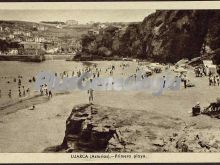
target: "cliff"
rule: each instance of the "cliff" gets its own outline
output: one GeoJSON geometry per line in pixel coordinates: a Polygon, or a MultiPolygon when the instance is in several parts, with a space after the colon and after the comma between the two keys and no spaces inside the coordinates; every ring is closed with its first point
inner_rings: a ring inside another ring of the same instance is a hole
{"type": "Polygon", "coordinates": [[[220,51],[219,46],[220,41],[219,37],[220,29],[220,11],[214,10],[161,10],[163,11],[158,11],[148,16],[140,23],[134,23],[129,25],[124,31],[116,27],[109,27],[101,33],[97,35],[84,35],[82,38],[82,54],[89,54],[95,57],[110,57],[114,56],[125,57],[131,57],[147,59],[160,62],[169,62],[174,63],[183,58],[191,59],[200,56],[204,56],[213,59],[216,63],[220,64],[220,51]]]}

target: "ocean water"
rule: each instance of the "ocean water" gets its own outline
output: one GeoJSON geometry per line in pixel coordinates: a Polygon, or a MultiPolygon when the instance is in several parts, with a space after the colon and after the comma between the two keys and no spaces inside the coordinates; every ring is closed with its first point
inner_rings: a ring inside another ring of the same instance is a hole
{"type": "Polygon", "coordinates": [[[0,61],[0,91],[1,89],[0,96],[0,105],[4,103],[6,103],[10,101],[13,101],[19,98],[18,77],[18,76],[22,76],[21,81],[21,87],[20,87],[22,95],[23,95],[23,90],[22,86],[24,86],[25,91],[28,87],[29,88],[32,95],[35,91],[34,90],[34,82],[29,82],[29,80],[36,76],[38,72],[44,71],[60,73],[62,73],[65,71],[72,75],[72,73],[73,69],[75,72],[79,70],[80,67],[81,69],[83,65],[81,62],[77,62],[61,60],[49,60],[41,63],[35,63],[12,61],[0,61]],[[8,95],[8,93],[9,95],[9,90],[11,90],[12,97],[10,99],[8,95]],[[16,82],[14,82],[14,79],[16,79],[16,82]]]}
{"type": "MultiPolygon", "coordinates": [[[[41,63],[20,62],[16,61],[0,61],[0,91],[1,89],[0,98],[0,107],[2,107],[2,105],[9,104],[21,98],[27,98],[27,93],[25,97],[19,97],[18,78],[18,76],[22,76],[21,81],[21,93],[23,96],[23,85],[25,90],[29,87],[31,95],[38,93],[39,95],[39,91],[35,91],[35,84],[33,81],[29,83],[29,80],[36,76],[39,72],[44,71],[50,72],[59,74],[58,75],[58,76],[65,71],[70,76],[72,76],[72,71],[76,72],[85,68],[88,63],[88,62],[85,63],[79,62],[60,60],[48,60],[41,63]],[[10,89],[12,97],[10,99],[8,95],[8,94],[10,89]],[[16,82],[14,82],[14,78],[16,78],[16,82]]],[[[135,73],[135,70],[137,65],[136,64],[132,62],[112,61],[97,61],[91,63],[96,63],[99,69],[103,69],[99,76],[108,76],[109,73],[104,71],[108,68],[112,68],[111,67],[112,64],[116,66],[117,67],[117,71],[115,71],[114,75],[122,76],[126,72],[129,74],[135,73]],[[119,65],[123,63],[132,64],[129,68],[126,68],[129,70],[124,69],[124,70],[120,69],[119,65]]]]}

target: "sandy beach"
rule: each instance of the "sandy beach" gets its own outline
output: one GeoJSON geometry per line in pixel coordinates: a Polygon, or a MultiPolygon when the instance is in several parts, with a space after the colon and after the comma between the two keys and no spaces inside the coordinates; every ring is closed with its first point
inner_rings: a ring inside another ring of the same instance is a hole
{"type": "MultiPolygon", "coordinates": [[[[74,106],[80,104],[88,103],[88,96],[87,91],[74,91],[73,93],[58,95],[49,100],[37,105],[35,110],[30,110],[31,107],[22,108],[7,114],[2,115],[0,118],[0,152],[8,152],[12,153],[21,152],[25,153],[34,152],[42,152],[45,148],[61,144],[65,133],[65,122],[74,106]]],[[[174,118],[179,118],[184,121],[188,125],[196,124],[196,126],[201,132],[210,129],[219,131],[220,127],[217,123],[219,119],[212,118],[208,116],[201,115],[193,118],[190,113],[192,108],[198,100],[200,102],[202,107],[208,106],[210,101],[215,101],[216,97],[218,97],[220,93],[219,86],[208,86],[208,77],[195,78],[195,74],[191,68],[186,76],[197,86],[190,88],[184,89],[181,83],[181,89],[177,91],[164,91],[161,96],[154,96],[150,93],[145,91],[94,91],[94,104],[124,109],[132,114],[138,110],[146,111],[146,115],[150,112],[155,112],[163,116],[168,116],[174,118]]],[[[137,65],[135,62],[130,62],[129,69],[126,70],[124,76],[129,75],[134,72],[137,65]]],[[[103,68],[112,64],[112,62],[99,62],[97,67],[103,68]]],[[[116,66],[116,73],[120,75],[121,70],[117,68],[120,62],[114,62],[116,66]]],[[[173,127],[177,127],[174,124],[173,127]]]]}

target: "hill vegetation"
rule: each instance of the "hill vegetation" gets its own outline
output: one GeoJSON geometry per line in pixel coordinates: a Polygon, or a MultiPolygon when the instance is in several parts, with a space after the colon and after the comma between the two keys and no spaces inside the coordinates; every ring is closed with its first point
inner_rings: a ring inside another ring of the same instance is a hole
{"type": "Polygon", "coordinates": [[[215,63],[220,63],[220,37],[219,39],[220,31],[220,11],[216,10],[160,10],[148,16],[140,23],[130,23],[125,31],[121,31],[114,27],[109,27],[103,31],[104,33],[97,35],[84,35],[82,38],[83,47],[82,54],[88,54],[102,56],[115,56],[148,59],[154,60],[154,61],[167,63],[168,62],[174,63],[183,58],[187,58],[190,59],[201,56],[207,56],[213,59],[215,63]]]}

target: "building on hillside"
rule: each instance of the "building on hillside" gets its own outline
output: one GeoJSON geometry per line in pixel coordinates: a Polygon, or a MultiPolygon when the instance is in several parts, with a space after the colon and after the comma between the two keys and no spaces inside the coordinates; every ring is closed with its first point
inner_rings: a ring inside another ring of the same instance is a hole
{"type": "Polygon", "coordinates": [[[44,48],[43,44],[34,42],[21,42],[20,45],[20,47],[18,51],[18,54],[23,55],[41,55],[45,54],[44,48]]]}
{"type": "Polygon", "coordinates": [[[46,41],[44,37],[36,37],[35,36],[34,41],[39,43],[44,42],[46,41]]]}
{"type": "Polygon", "coordinates": [[[27,37],[30,37],[31,35],[31,33],[29,32],[23,32],[23,35],[27,37]]]}
{"type": "Polygon", "coordinates": [[[60,48],[51,48],[53,49],[49,49],[45,52],[49,54],[53,54],[58,53],[59,49],[60,48]]]}
{"type": "Polygon", "coordinates": [[[78,21],[74,20],[67,20],[66,23],[66,25],[72,26],[73,25],[78,25],[78,21]]]}
{"type": "Polygon", "coordinates": [[[44,31],[48,29],[47,27],[40,25],[42,26],[38,26],[37,29],[40,31],[44,31]]]}
{"type": "Polygon", "coordinates": [[[11,49],[8,51],[8,55],[18,55],[18,49],[11,49]]]}
{"type": "Polygon", "coordinates": [[[22,42],[22,39],[20,38],[14,38],[14,41],[17,42],[22,42]]]}
{"type": "Polygon", "coordinates": [[[4,36],[0,36],[1,41],[2,40],[6,40],[6,37],[4,36]]]}
{"type": "Polygon", "coordinates": [[[28,42],[34,42],[35,41],[34,38],[30,37],[25,38],[25,41],[28,42]]]}
{"type": "Polygon", "coordinates": [[[15,35],[21,35],[22,33],[22,31],[17,30],[12,33],[15,35]]]}
{"type": "Polygon", "coordinates": [[[9,32],[10,30],[10,28],[9,27],[5,27],[4,30],[5,32],[9,32]]]}
{"type": "Polygon", "coordinates": [[[8,39],[14,39],[16,37],[12,34],[11,33],[8,37],[10,38],[8,39]]]}

